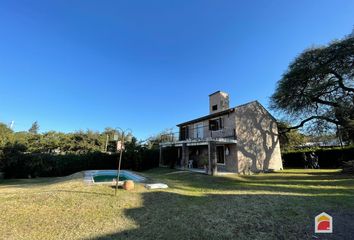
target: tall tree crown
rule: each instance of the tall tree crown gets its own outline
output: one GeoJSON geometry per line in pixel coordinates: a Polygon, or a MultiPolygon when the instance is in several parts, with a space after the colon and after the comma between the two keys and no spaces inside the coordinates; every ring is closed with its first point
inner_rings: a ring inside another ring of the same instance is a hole
{"type": "Polygon", "coordinates": [[[277,84],[276,91],[271,97],[271,105],[273,109],[279,110],[293,118],[300,119],[300,122],[294,128],[300,127],[309,122],[315,123],[323,121],[341,126],[344,129],[352,136],[354,132],[354,37],[350,36],[342,40],[333,42],[327,46],[308,49],[298,56],[289,66],[287,71],[277,84]]]}

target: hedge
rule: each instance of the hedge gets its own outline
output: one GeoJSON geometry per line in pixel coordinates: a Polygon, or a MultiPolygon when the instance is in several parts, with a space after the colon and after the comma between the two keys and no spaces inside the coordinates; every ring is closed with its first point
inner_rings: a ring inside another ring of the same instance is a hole
{"type": "Polygon", "coordinates": [[[171,167],[169,168],[174,168],[178,161],[179,160],[178,155],[178,148],[174,147],[167,147],[163,149],[162,154],[162,158],[163,160],[161,164],[167,166],[171,167]]]}
{"type": "MultiPolygon", "coordinates": [[[[14,152],[16,153],[2,154],[3,170],[6,178],[17,178],[40,177],[51,177],[66,176],[80,171],[87,170],[116,169],[118,164],[119,154],[109,154],[98,152],[83,154],[75,154],[57,155],[42,153],[28,153],[14,152]]],[[[145,150],[138,152],[127,152],[123,154],[122,163],[121,168],[137,171],[145,170],[159,166],[159,154],[158,150],[145,150]]]]}
{"type": "Polygon", "coordinates": [[[318,157],[319,164],[320,168],[341,168],[344,161],[354,160],[354,147],[353,146],[340,149],[342,148],[325,148],[309,149],[299,150],[291,152],[282,153],[283,164],[284,168],[304,168],[305,164],[303,158],[303,153],[307,153],[314,152],[318,157]]]}

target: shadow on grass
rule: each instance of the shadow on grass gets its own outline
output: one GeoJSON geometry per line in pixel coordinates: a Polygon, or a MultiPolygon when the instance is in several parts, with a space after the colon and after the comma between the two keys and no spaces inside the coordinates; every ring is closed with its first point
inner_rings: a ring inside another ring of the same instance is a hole
{"type": "MultiPolygon", "coordinates": [[[[295,174],[287,173],[261,174],[250,176],[241,176],[237,175],[214,177],[200,174],[185,172],[177,174],[169,174],[171,170],[158,171],[145,173],[156,181],[167,183],[171,188],[165,191],[147,191],[137,192],[142,201],[141,207],[128,209],[124,209],[124,215],[137,225],[135,229],[124,229],[125,222],[121,222],[118,230],[98,236],[89,236],[89,239],[312,239],[314,234],[313,228],[314,216],[324,211],[334,216],[334,235],[325,235],[326,239],[353,239],[354,228],[352,224],[354,220],[354,177],[347,175],[339,175],[330,173],[312,174],[295,174]],[[318,184],[318,188],[312,187],[318,184]]],[[[82,189],[70,189],[52,190],[78,194],[95,194],[100,202],[104,195],[111,196],[109,193],[87,192],[82,189]]],[[[37,179],[27,180],[34,186],[40,186],[73,179],[55,179],[37,179]]],[[[21,181],[14,180],[13,184],[22,188],[21,181]]],[[[107,219],[106,225],[112,224],[111,219],[107,219]]],[[[98,212],[94,212],[91,218],[95,218],[98,212]]],[[[113,206],[119,208],[115,200],[113,206]]],[[[123,190],[120,194],[126,194],[123,190]]]]}
{"type": "Polygon", "coordinates": [[[136,223],[137,228],[99,236],[93,239],[314,239],[354,239],[354,188],[354,177],[335,173],[303,174],[292,175],[287,173],[283,174],[262,174],[250,176],[226,176],[214,177],[193,173],[168,174],[169,171],[161,171],[150,175],[170,185],[171,191],[177,190],[179,193],[160,191],[142,193],[143,207],[125,210],[125,215],[136,223]],[[328,235],[314,235],[314,217],[324,211],[334,217],[335,227],[334,234],[328,235]],[[310,181],[309,185],[306,181],[310,181]]]}
{"type": "Polygon", "coordinates": [[[340,174],[312,175],[308,175],[266,174],[261,174],[249,176],[234,175],[213,177],[205,175],[186,172],[179,174],[159,174],[155,176],[160,179],[161,182],[166,182],[170,187],[182,190],[194,190],[207,192],[210,191],[215,191],[219,192],[226,191],[260,191],[281,192],[304,195],[308,194],[315,195],[338,195],[354,197],[354,176],[340,174]]]}
{"type": "Polygon", "coordinates": [[[138,208],[125,210],[125,215],[136,223],[137,228],[89,238],[98,240],[109,239],[312,239],[314,234],[313,218],[324,210],[335,217],[335,234],[324,236],[328,239],[354,239],[354,226],[350,223],[354,222],[354,214],[346,214],[340,211],[341,207],[325,203],[336,200],[333,196],[322,197],[324,201],[317,203],[318,197],[305,197],[282,195],[264,195],[260,194],[254,195],[244,194],[240,195],[226,194],[209,194],[201,196],[191,196],[168,192],[157,191],[143,193],[143,206],[138,208]]]}

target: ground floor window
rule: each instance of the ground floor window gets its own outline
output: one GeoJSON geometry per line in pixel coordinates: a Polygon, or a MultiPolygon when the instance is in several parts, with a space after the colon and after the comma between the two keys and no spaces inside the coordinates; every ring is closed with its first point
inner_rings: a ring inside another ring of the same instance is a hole
{"type": "Polygon", "coordinates": [[[216,147],[217,155],[217,163],[220,164],[225,164],[224,148],[224,146],[218,146],[216,147]]]}

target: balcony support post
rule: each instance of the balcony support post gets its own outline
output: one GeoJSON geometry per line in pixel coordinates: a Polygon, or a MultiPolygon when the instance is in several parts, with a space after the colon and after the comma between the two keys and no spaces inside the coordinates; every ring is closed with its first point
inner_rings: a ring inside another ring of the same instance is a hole
{"type": "Polygon", "coordinates": [[[183,143],[182,146],[182,155],[181,164],[181,168],[184,169],[187,167],[189,159],[189,150],[186,143],[183,143]]]}
{"type": "Polygon", "coordinates": [[[208,167],[208,174],[211,175],[215,175],[217,172],[216,155],[216,143],[213,141],[209,141],[208,144],[208,158],[209,162],[208,167]]]}
{"type": "Polygon", "coordinates": [[[159,163],[161,167],[163,164],[163,154],[162,150],[163,152],[163,148],[161,145],[160,147],[159,151],[160,149],[159,156],[159,163]]]}

